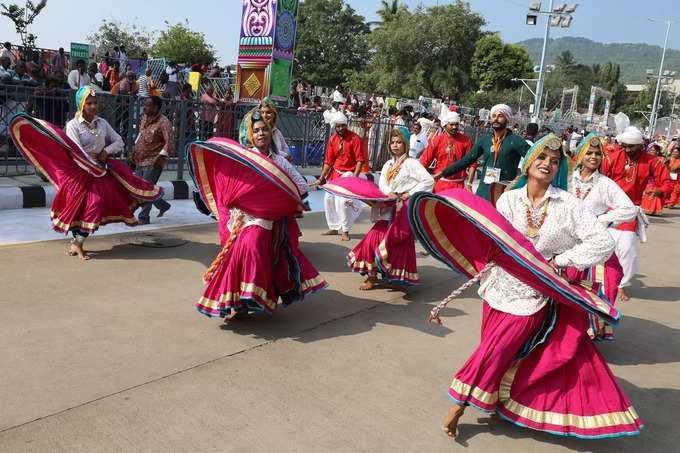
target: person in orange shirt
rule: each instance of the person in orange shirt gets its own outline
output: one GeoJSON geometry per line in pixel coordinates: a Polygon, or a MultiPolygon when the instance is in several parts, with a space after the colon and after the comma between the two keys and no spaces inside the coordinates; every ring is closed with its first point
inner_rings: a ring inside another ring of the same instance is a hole
{"type": "MultiPolygon", "coordinates": [[[[349,176],[358,177],[364,162],[364,158],[361,148],[361,141],[358,135],[347,128],[348,118],[341,112],[335,112],[330,122],[336,133],[331,136],[328,143],[322,173],[318,179],[309,186],[318,186],[327,178],[328,182],[337,178],[349,176]]],[[[325,212],[329,230],[321,235],[337,235],[341,229],[341,240],[350,241],[349,231],[361,212],[358,202],[326,193],[325,198],[325,212]]]]}
{"type": "Polygon", "coordinates": [[[445,133],[437,136],[430,142],[420,158],[421,164],[427,169],[435,158],[436,164],[434,172],[435,178],[437,182],[434,187],[435,193],[454,188],[464,188],[465,182],[466,170],[465,169],[447,178],[441,176],[441,171],[459,160],[469,152],[473,145],[472,141],[466,136],[459,132],[460,117],[457,112],[449,111],[442,119],[442,123],[444,127],[445,133]]]}
{"type": "Polygon", "coordinates": [[[666,207],[672,208],[680,202],[680,180],[678,180],[678,174],[680,171],[680,150],[676,144],[670,151],[670,158],[667,164],[673,187],[670,195],[665,202],[666,207]]]}

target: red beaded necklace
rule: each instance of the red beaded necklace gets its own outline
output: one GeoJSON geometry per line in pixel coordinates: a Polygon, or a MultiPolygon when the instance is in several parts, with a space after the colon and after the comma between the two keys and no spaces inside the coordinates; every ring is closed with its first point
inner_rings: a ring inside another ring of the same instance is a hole
{"type": "Polygon", "coordinates": [[[543,212],[539,221],[537,225],[534,224],[532,219],[530,206],[526,204],[527,229],[527,236],[530,238],[535,238],[539,233],[540,228],[541,228],[545,221],[547,216],[547,210],[550,199],[548,198],[543,209],[543,212]]]}
{"type": "Polygon", "coordinates": [[[581,191],[579,188],[575,188],[575,193],[577,197],[578,198],[582,200],[583,200],[588,196],[591,191],[592,187],[591,187],[587,189],[584,196],[582,198],[581,195],[581,191]]]}

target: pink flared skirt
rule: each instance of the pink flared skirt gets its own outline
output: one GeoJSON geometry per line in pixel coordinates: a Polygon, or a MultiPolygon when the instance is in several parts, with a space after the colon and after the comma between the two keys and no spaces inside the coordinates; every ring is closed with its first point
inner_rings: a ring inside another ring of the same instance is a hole
{"type": "MultiPolygon", "coordinates": [[[[585,282],[589,285],[607,302],[614,306],[618,291],[618,287],[623,277],[623,270],[615,253],[606,262],[581,271],[571,268],[566,268],[566,276],[571,282],[578,283],[585,282]]],[[[596,341],[606,340],[610,341],[614,339],[614,331],[613,327],[592,314],[588,314],[589,323],[587,328],[587,332],[590,338],[596,341]]]]}
{"type": "Polygon", "coordinates": [[[604,359],[586,333],[588,321],[581,311],[557,304],[557,320],[547,337],[524,358],[517,359],[526,342],[545,324],[548,306],[531,316],[519,316],[497,311],[484,302],[484,309],[480,345],[456,375],[447,395],[458,404],[472,405],[486,412],[496,412],[506,419],[521,426],[555,434],[589,438],[612,437],[638,434],[643,426],[637,414],[623,392],[604,359]]]}
{"type": "Polygon", "coordinates": [[[234,310],[246,308],[252,311],[263,311],[271,314],[275,311],[279,298],[285,306],[302,300],[308,295],[325,288],[329,284],[319,276],[318,272],[298,247],[298,229],[293,240],[289,240],[286,233],[282,228],[281,221],[276,223],[275,232],[255,225],[248,226],[242,230],[226,253],[219,267],[208,284],[203,295],[195,305],[196,310],[210,317],[224,317],[234,310]]]}
{"type": "Polygon", "coordinates": [[[99,226],[117,222],[122,222],[129,226],[134,226],[138,223],[133,211],[147,201],[152,201],[162,196],[163,192],[161,188],[149,183],[134,175],[127,165],[109,158],[108,164],[111,168],[104,176],[96,177],[81,168],[70,168],[60,173],[57,193],[53,202],[50,215],[53,229],[65,233],[73,230],[91,233],[97,230],[99,226]]]}
{"type": "Polygon", "coordinates": [[[419,281],[415,251],[415,240],[408,219],[408,202],[405,202],[398,207],[383,238],[375,251],[375,262],[384,279],[394,283],[409,285],[418,285],[419,281]]]}
{"type": "Polygon", "coordinates": [[[363,275],[375,275],[378,271],[378,267],[376,263],[376,252],[380,244],[384,239],[389,227],[389,222],[385,220],[380,220],[374,224],[372,228],[352,250],[346,257],[347,264],[353,272],[357,272],[363,275]]]}

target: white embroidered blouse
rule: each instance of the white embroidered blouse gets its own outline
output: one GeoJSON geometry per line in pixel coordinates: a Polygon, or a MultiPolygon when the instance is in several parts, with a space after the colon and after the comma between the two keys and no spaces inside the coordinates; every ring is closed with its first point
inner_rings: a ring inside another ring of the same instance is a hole
{"type": "MultiPolygon", "coordinates": [[[[559,267],[574,267],[582,270],[605,261],[610,257],[614,250],[615,244],[605,228],[585,205],[568,192],[550,186],[538,206],[533,209],[528,198],[526,187],[506,192],[498,199],[496,209],[506,217],[516,229],[526,235],[528,230],[527,209],[528,206],[533,225],[538,226],[545,211],[546,216],[537,236],[529,239],[546,260],[554,259],[554,264],[559,267]]],[[[497,265],[491,269],[488,275],[481,283],[478,293],[492,308],[515,315],[526,316],[536,313],[546,304],[548,298],[509,274],[497,265]]]]}
{"type": "Polygon", "coordinates": [[[580,170],[575,170],[570,181],[569,192],[581,200],[597,217],[600,222],[613,226],[632,221],[637,215],[638,210],[626,194],[614,181],[607,177],[596,171],[586,180],[582,179],[580,170]]]}
{"type": "MultiPolygon", "coordinates": [[[[434,179],[430,174],[420,163],[417,159],[410,158],[406,153],[399,160],[391,159],[386,162],[383,166],[380,174],[379,185],[380,190],[386,195],[392,192],[396,194],[409,193],[410,196],[419,191],[431,191],[434,186],[434,179]],[[392,182],[387,180],[387,173],[401,162],[403,162],[400,167],[397,174],[392,178],[392,182]]],[[[371,211],[371,220],[374,222],[381,220],[389,220],[391,209],[381,204],[376,204],[371,211]]]]}

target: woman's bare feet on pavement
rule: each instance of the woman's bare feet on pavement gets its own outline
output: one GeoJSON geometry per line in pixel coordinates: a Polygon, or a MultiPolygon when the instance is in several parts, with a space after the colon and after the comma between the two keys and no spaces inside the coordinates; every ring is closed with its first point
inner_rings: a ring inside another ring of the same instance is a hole
{"type": "Polygon", "coordinates": [[[72,243],[66,253],[70,256],[77,256],[82,260],[90,260],[91,256],[86,253],[85,252],[80,244],[76,242],[72,243]]]}
{"type": "Polygon", "coordinates": [[[341,240],[344,241],[349,241],[350,239],[349,233],[347,232],[343,232],[341,236],[341,240]]]}
{"type": "Polygon", "coordinates": [[[378,280],[377,277],[371,276],[370,276],[360,285],[359,289],[362,290],[370,290],[374,288],[378,284],[378,280]]]}
{"type": "Polygon", "coordinates": [[[624,288],[618,288],[617,299],[617,301],[628,301],[631,299],[630,298],[625,292],[624,288]]]}
{"type": "Polygon", "coordinates": [[[458,437],[458,422],[460,418],[464,413],[465,407],[456,404],[447,412],[445,420],[442,426],[442,430],[447,433],[447,435],[454,438],[458,437]]]}
{"type": "Polygon", "coordinates": [[[245,309],[240,309],[232,310],[230,314],[225,317],[225,322],[233,320],[239,320],[246,319],[249,315],[248,310],[244,308],[245,309]]]}
{"type": "Polygon", "coordinates": [[[329,229],[328,231],[321,233],[321,235],[326,236],[334,235],[338,235],[338,230],[329,229]]]}

